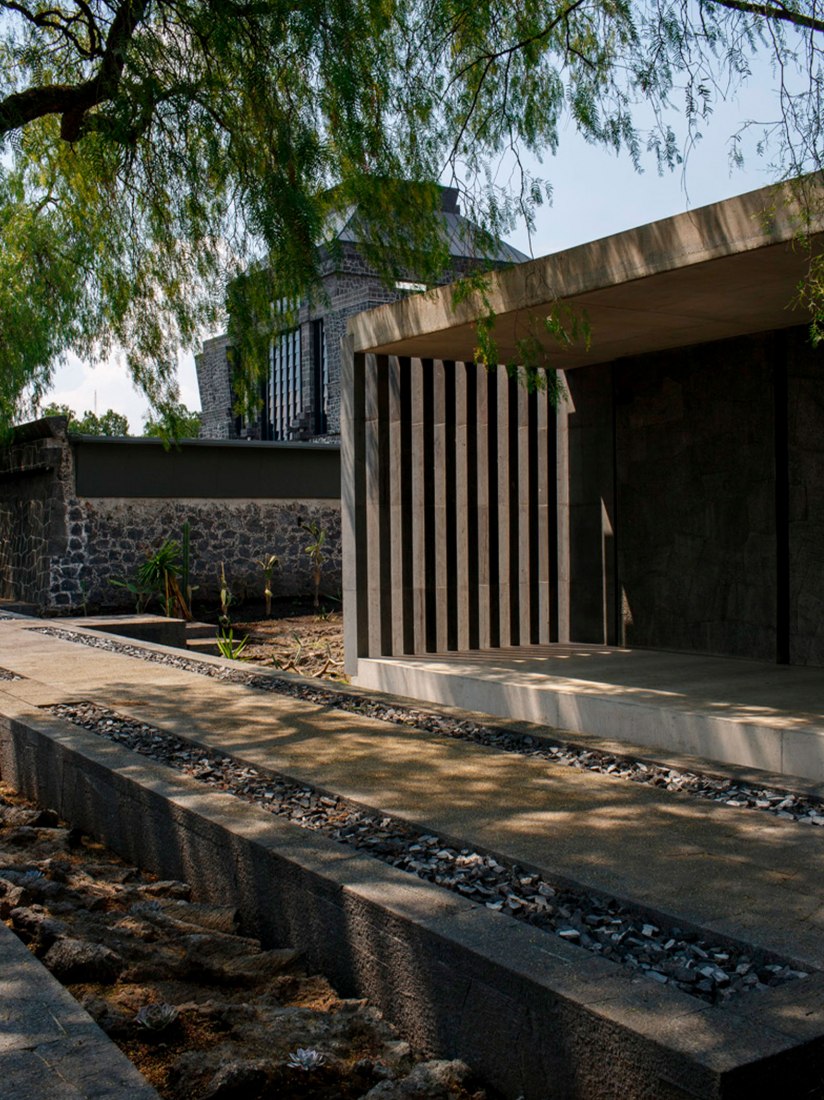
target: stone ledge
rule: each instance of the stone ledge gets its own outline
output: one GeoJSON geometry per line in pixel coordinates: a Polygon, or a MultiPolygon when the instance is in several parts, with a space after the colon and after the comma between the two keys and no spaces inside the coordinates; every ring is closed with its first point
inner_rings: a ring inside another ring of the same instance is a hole
{"type": "Polygon", "coordinates": [[[824,1046],[823,977],[816,976],[787,990],[753,995],[750,1005],[711,1008],[678,992],[631,979],[620,967],[310,832],[306,832],[231,797],[205,790],[197,783],[8,698],[0,724],[0,775],[25,795],[51,807],[126,858],[159,875],[191,881],[199,899],[239,906],[249,931],[269,946],[289,943],[305,952],[308,964],[323,971],[344,995],[369,996],[419,1049],[434,1055],[463,1058],[507,1097],[529,1100],[604,1097],[621,1098],[747,1097],[792,1081],[799,1094],[816,1083],[824,1046]]]}
{"type": "Polygon", "coordinates": [[[3,1083],[3,1095],[14,1096],[16,1100],[40,1100],[47,1096],[55,1100],[159,1100],[156,1092],[79,1004],[4,924],[0,923],[0,1077],[3,1083]]]}

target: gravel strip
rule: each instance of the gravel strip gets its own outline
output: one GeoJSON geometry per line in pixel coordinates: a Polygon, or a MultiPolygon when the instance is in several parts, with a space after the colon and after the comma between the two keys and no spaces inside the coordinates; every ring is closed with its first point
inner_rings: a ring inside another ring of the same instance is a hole
{"type": "Polygon", "coordinates": [[[824,804],[821,800],[776,788],[768,788],[734,780],[654,764],[597,750],[578,747],[559,741],[554,743],[547,737],[535,738],[467,720],[460,720],[415,707],[391,705],[361,696],[288,681],[262,674],[226,668],[191,659],[143,649],[135,645],[77,634],[65,629],[45,627],[32,630],[62,639],[131,656],[147,661],[169,665],[200,675],[292,697],[381,720],[557,764],[587,770],[742,809],[752,809],[810,825],[824,826],[824,804]]]}
{"type": "Polygon", "coordinates": [[[510,915],[615,962],[659,984],[670,984],[709,1003],[723,1002],[738,993],[767,988],[807,976],[787,961],[760,951],[707,938],[700,932],[653,921],[617,900],[567,886],[553,885],[538,875],[501,859],[467,848],[454,848],[437,835],[422,832],[406,823],[247,764],[224,753],[202,748],[157,728],[88,702],[44,708],[54,715],[183,772],[204,783],[244,799],[294,823],[360,849],[393,866],[458,893],[494,911],[510,915]]]}
{"type": "Polygon", "coordinates": [[[23,677],[7,669],[0,667],[0,680],[5,681],[14,681],[21,680],[23,677]]]}

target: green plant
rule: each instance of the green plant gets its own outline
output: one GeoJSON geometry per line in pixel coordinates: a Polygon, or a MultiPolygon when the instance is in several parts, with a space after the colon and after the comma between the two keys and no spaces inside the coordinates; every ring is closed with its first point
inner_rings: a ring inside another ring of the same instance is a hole
{"type": "Polygon", "coordinates": [[[170,618],[176,606],[184,619],[191,619],[191,613],[181,590],[178,579],[181,574],[181,550],[179,545],[174,539],[167,539],[155,550],[137,570],[137,583],[143,589],[147,589],[163,599],[165,614],[170,618]]]}
{"type": "Polygon", "coordinates": [[[315,521],[310,521],[299,525],[312,536],[312,541],[305,547],[305,551],[309,554],[312,565],[312,570],[314,589],[314,607],[319,608],[320,587],[323,565],[327,559],[323,549],[326,539],[326,531],[315,521]]]}
{"type": "Polygon", "coordinates": [[[141,584],[135,581],[130,581],[117,578],[110,578],[108,582],[112,586],[125,589],[135,598],[135,610],[136,614],[142,614],[146,609],[152,600],[157,594],[154,589],[141,584]]]}
{"type": "Polygon", "coordinates": [[[268,558],[256,561],[263,571],[265,583],[264,588],[264,594],[266,614],[267,618],[271,616],[271,604],[273,593],[271,589],[272,576],[275,569],[279,568],[280,564],[278,556],[274,554],[270,554],[268,558]]]}
{"type": "Polygon", "coordinates": [[[220,604],[220,611],[219,622],[222,628],[228,628],[230,623],[229,609],[233,600],[233,596],[228,584],[225,572],[224,563],[220,563],[220,588],[219,592],[220,604]]]}
{"type": "Polygon", "coordinates": [[[220,631],[217,637],[216,641],[220,655],[226,659],[235,660],[245,659],[241,655],[245,649],[248,642],[248,634],[241,639],[235,640],[232,627],[229,627],[220,631]]]}

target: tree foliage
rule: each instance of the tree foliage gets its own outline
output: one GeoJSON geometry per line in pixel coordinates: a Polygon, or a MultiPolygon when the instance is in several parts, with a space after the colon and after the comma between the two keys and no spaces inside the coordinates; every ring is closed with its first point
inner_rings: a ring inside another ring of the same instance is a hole
{"type": "Polygon", "coordinates": [[[68,431],[75,434],[114,437],[128,436],[129,432],[128,420],[126,416],[111,409],[107,409],[104,413],[98,416],[94,411],[86,410],[81,418],[67,404],[50,403],[44,407],[40,413],[41,417],[65,417],[68,421],[68,431]]]}
{"type": "Polygon", "coordinates": [[[176,403],[161,411],[160,415],[147,417],[143,425],[143,436],[167,440],[172,439],[190,439],[199,437],[202,418],[200,412],[189,410],[184,403],[176,403]]]}
{"type": "MultiPolygon", "coordinates": [[[[747,77],[754,53],[771,52],[782,100],[776,119],[758,134],[759,149],[770,145],[778,175],[821,167],[821,73],[817,0],[484,0],[38,0],[0,0],[0,424],[7,424],[47,388],[54,365],[68,349],[88,358],[121,348],[131,375],[157,408],[179,400],[174,379],[177,348],[195,343],[202,326],[221,316],[226,281],[248,272],[239,284],[264,330],[276,323],[267,311],[275,297],[290,301],[318,284],[318,251],[333,221],[357,204],[370,257],[388,276],[411,269],[434,279],[447,260],[432,181],[459,182],[468,212],[488,234],[502,231],[515,213],[529,220],[549,186],[524,171],[500,187],[494,171],[501,155],[557,151],[562,128],[570,122],[589,140],[626,153],[638,164],[647,153],[663,168],[679,162],[683,141],[695,140],[720,94],[747,77]],[[682,112],[681,140],[670,125],[672,104],[682,112]]],[[[741,157],[746,127],[733,143],[733,158],[741,157]]]]}

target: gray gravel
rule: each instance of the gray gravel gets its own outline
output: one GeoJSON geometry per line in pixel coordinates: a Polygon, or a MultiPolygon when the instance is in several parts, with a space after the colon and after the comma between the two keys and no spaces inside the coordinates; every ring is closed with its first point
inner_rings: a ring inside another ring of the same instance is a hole
{"type": "Polygon", "coordinates": [[[13,681],[22,679],[22,677],[15,673],[7,669],[0,667],[0,680],[7,681],[13,681]]]}
{"type": "Polygon", "coordinates": [[[176,768],[204,783],[247,800],[302,827],[316,830],[338,841],[355,846],[393,866],[457,892],[491,910],[512,916],[613,961],[659,984],[669,984],[711,1003],[722,1002],[737,994],[762,989],[808,976],[788,961],[738,944],[707,937],[702,931],[679,927],[642,913],[617,900],[555,883],[504,859],[465,847],[454,847],[438,835],[423,833],[402,821],[367,810],[340,797],[296,783],[218,751],[205,749],[157,728],[89,703],[47,707],[53,714],[162,763],[176,768]]]}
{"type": "Polygon", "coordinates": [[[197,674],[336,708],[340,710],[419,729],[442,736],[461,739],[506,752],[511,752],[556,764],[587,770],[734,807],[769,813],[807,825],[824,826],[824,803],[820,800],[787,791],[644,762],[640,760],[577,746],[544,736],[539,739],[469,720],[459,720],[421,708],[375,701],[351,691],[326,689],[240,669],[231,669],[190,658],[148,650],[127,643],[78,634],[62,628],[38,627],[36,631],[69,641],[128,655],[147,661],[169,665],[197,674]]]}

